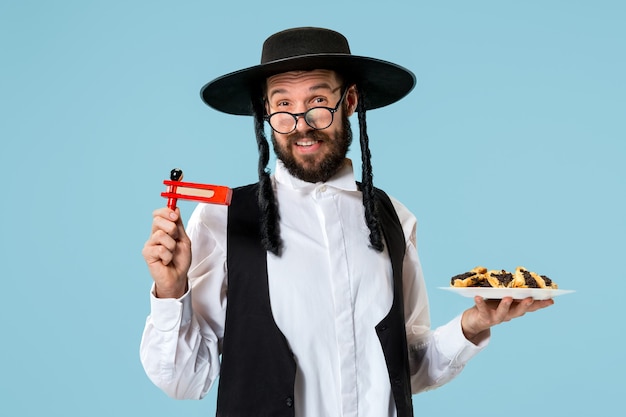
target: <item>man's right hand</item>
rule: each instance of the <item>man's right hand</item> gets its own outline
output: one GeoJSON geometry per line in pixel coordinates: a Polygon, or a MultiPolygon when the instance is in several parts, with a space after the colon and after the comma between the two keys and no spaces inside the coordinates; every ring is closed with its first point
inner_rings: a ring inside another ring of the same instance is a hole
{"type": "Polygon", "coordinates": [[[180,298],[187,290],[187,276],[191,261],[191,242],[185,231],[178,208],[174,211],[165,207],[153,211],[152,234],[145,244],[142,253],[155,284],[155,295],[159,298],[180,298]]]}

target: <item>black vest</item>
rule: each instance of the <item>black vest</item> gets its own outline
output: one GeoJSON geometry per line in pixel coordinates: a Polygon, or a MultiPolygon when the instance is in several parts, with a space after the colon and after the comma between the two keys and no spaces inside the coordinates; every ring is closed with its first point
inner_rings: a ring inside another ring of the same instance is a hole
{"type": "MultiPolygon", "coordinates": [[[[222,352],[222,360],[217,403],[217,417],[294,417],[294,391],[296,364],[286,339],[275,323],[271,310],[267,274],[267,255],[261,244],[259,229],[260,215],[257,200],[257,184],[234,189],[228,214],[227,247],[228,286],[226,318],[222,352]]],[[[377,189],[376,193],[379,215],[393,270],[394,286],[394,299],[390,312],[375,328],[384,353],[398,417],[413,417],[402,287],[402,265],[405,249],[405,241],[401,225],[391,202],[385,193],[377,189]]]]}

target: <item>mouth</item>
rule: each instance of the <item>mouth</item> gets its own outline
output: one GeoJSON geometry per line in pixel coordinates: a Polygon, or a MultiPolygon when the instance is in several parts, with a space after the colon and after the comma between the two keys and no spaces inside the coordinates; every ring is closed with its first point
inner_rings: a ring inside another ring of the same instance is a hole
{"type": "Polygon", "coordinates": [[[318,140],[306,139],[302,139],[300,140],[295,141],[295,145],[299,147],[310,147],[316,144],[322,142],[318,140]]]}
{"type": "Polygon", "coordinates": [[[304,138],[302,139],[298,139],[293,142],[293,148],[296,154],[303,156],[308,155],[312,155],[316,154],[322,150],[323,141],[309,138],[304,138]]]}
{"type": "Polygon", "coordinates": [[[321,150],[328,138],[322,132],[314,131],[308,132],[297,132],[287,138],[289,144],[296,153],[302,155],[311,155],[321,151],[321,150]]]}

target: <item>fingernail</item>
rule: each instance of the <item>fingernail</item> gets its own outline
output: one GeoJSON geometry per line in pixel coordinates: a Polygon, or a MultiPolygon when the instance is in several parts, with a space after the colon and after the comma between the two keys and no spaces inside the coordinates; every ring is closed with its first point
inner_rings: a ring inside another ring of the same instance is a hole
{"type": "Polygon", "coordinates": [[[171,212],[169,215],[170,219],[175,220],[176,220],[177,216],[175,212],[171,212]]]}

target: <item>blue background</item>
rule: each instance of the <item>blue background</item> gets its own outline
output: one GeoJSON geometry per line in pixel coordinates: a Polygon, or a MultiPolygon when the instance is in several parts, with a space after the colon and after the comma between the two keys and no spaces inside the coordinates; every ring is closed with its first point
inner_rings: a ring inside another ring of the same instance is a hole
{"type": "MultiPolygon", "coordinates": [[[[5,173],[0,208],[2,300],[0,307],[0,414],[4,416],[213,416],[215,389],[202,401],[170,400],[147,379],[139,363],[138,346],[149,304],[150,278],[140,253],[150,231],[151,211],[164,204],[162,181],[173,167],[183,167],[186,180],[235,186],[255,182],[257,157],[250,118],[219,114],[199,101],[199,88],[214,77],[258,63],[262,41],[277,30],[304,25],[330,27],[347,35],[353,53],[392,61],[412,69],[420,84],[407,98],[390,107],[367,113],[376,184],[405,203],[419,217],[419,247],[429,290],[433,325],[441,325],[471,305],[471,300],[437,289],[448,284],[449,277],[478,265],[509,270],[521,265],[551,277],[563,288],[577,291],[557,298],[555,307],[494,328],[491,346],[472,361],[461,376],[442,388],[413,397],[417,415],[591,415],[599,408],[617,410],[623,396],[626,367],[621,340],[626,224],[625,171],[625,5],[619,1],[325,1],[308,2],[114,1],[0,1],[0,163],[5,173]]],[[[182,214],[188,219],[194,204],[181,202],[182,214]]],[[[350,154],[358,167],[359,151],[356,143],[350,154]]]]}

